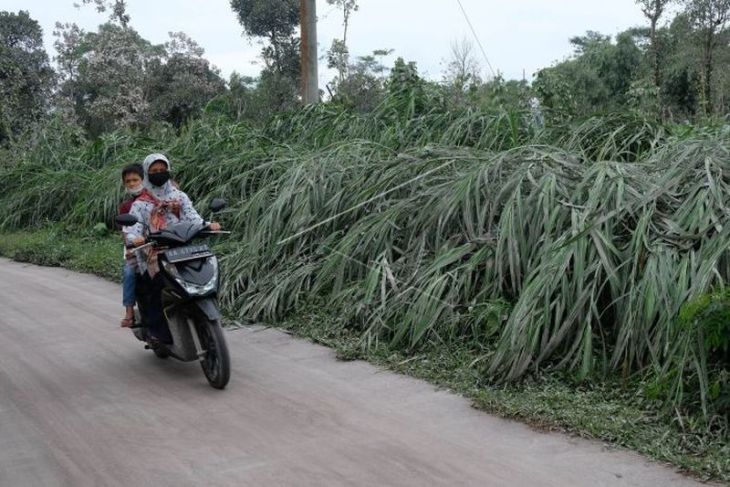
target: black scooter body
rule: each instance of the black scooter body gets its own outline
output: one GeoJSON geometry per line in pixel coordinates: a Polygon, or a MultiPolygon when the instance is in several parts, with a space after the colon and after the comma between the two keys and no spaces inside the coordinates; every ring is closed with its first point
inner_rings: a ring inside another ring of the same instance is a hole
{"type": "Polygon", "coordinates": [[[160,250],[158,254],[159,273],[152,279],[146,274],[138,278],[136,295],[142,326],[135,330],[135,337],[146,342],[150,331],[161,341],[160,347],[171,356],[185,362],[194,361],[200,358],[195,343],[194,330],[187,321],[202,315],[210,321],[219,321],[221,317],[217,304],[217,293],[219,282],[215,256],[204,246],[188,244],[205,228],[200,224],[180,223],[158,233],[149,235],[149,240],[156,243],[167,250],[160,250]],[[202,287],[211,282],[214,278],[215,282],[210,290],[192,296],[180,281],[202,287]],[[174,269],[178,276],[173,276],[170,271],[174,269]]]}

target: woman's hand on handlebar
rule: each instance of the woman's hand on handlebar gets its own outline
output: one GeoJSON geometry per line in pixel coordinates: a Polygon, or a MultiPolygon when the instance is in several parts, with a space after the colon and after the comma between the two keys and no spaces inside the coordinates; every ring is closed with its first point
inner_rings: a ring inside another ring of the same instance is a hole
{"type": "Polygon", "coordinates": [[[144,244],[146,240],[144,239],[146,238],[139,236],[141,237],[137,237],[132,240],[132,245],[133,243],[134,247],[138,247],[144,244]]]}

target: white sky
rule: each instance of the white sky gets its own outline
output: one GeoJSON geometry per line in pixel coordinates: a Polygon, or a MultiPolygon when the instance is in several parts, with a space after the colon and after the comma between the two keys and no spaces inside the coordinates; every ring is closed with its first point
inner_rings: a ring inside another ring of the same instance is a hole
{"type": "MultiPolygon", "coordinates": [[[[644,19],[634,0],[461,0],[493,66],[507,78],[522,78],[523,70],[529,80],[535,71],[567,56],[571,51],[568,39],[589,29],[612,35],[629,27],[644,24],[644,19]]],[[[453,41],[473,37],[456,0],[360,0],[360,10],[352,17],[348,42],[352,55],[364,55],[380,48],[395,48],[394,56],[402,56],[408,61],[416,61],[420,72],[433,79],[440,79],[453,41]]],[[[145,38],[155,43],[165,42],[168,31],[184,31],[199,43],[206,51],[205,57],[220,69],[226,79],[232,71],[255,76],[261,68],[256,62],[261,47],[242,36],[242,30],[228,0],[126,0],[132,26],[145,38]]],[[[106,20],[106,14],[97,13],[92,5],[83,6],[80,10],[73,7],[74,0],[0,0],[0,9],[10,11],[27,10],[42,26],[48,51],[53,56],[53,27],[56,21],[77,23],[86,30],[95,30],[97,25],[106,20]]],[[[324,55],[333,38],[341,36],[341,14],[323,0],[317,0],[320,56],[324,55]]],[[[320,87],[331,78],[331,73],[320,69],[320,87]]],[[[488,76],[486,64],[480,54],[479,58],[488,76]]]]}

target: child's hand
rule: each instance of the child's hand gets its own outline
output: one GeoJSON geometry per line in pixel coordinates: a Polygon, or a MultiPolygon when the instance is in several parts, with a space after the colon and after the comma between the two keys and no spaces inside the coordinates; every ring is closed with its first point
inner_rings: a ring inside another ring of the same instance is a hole
{"type": "Polygon", "coordinates": [[[220,224],[216,222],[211,222],[208,227],[210,231],[220,231],[222,227],[221,226],[220,224]]]}

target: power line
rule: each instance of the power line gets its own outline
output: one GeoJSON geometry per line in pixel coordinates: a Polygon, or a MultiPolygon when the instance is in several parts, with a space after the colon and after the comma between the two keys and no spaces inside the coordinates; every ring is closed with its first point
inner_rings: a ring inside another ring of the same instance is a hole
{"type": "Polygon", "coordinates": [[[491,64],[489,60],[485,50],[477,34],[461,1],[462,0],[456,0],[463,14],[466,21],[469,26],[474,37],[476,41],[493,76],[496,77],[496,73],[491,64]]]}

